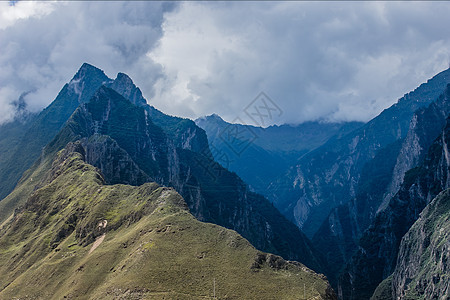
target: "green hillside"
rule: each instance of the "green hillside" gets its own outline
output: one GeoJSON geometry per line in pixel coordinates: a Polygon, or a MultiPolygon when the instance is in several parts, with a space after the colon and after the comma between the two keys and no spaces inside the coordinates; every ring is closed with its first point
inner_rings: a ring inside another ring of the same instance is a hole
{"type": "MultiPolygon", "coordinates": [[[[22,207],[16,210],[13,218],[0,226],[0,299],[213,299],[214,295],[219,299],[334,299],[334,295],[324,277],[314,273],[299,263],[288,262],[279,257],[258,251],[236,232],[213,224],[199,222],[190,214],[182,197],[172,189],[161,187],[154,183],[147,183],[141,186],[115,185],[105,185],[103,177],[96,168],[84,162],[83,149],[78,142],[69,144],[64,150],[60,151],[51,166],[37,168],[34,174],[29,174],[29,179],[39,180],[38,189],[31,193],[22,207]]],[[[23,180],[17,189],[25,188],[27,181],[23,180]]]]}

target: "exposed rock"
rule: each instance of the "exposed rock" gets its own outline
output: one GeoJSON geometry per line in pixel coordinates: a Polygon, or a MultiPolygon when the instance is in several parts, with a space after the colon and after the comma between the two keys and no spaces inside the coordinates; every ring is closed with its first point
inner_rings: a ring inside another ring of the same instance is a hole
{"type": "Polygon", "coordinates": [[[392,196],[396,194],[403,180],[405,172],[421,163],[434,140],[438,137],[445,125],[446,116],[450,113],[449,88],[444,93],[428,106],[420,109],[414,113],[405,139],[397,141],[378,151],[373,159],[367,162],[363,167],[356,191],[356,197],[350,201],[335,208],[330,214],[313,238],[313,243],[319,247],[328,258],[329,272],[331,273],[329,277],[332,284],[337,284],[334,275],[338,274],[345,264],[358,249],[359,240],[364,231],[370,226],[377,213],[386,208],[392,196]]]}
{"type": "MultiPolygon", "coordinates": [[[[0,141],[2,136],[10,134],[9,138],[10,142],[5,143],[4,149],[0,149],[0,152],[7,152],[12,148],[11,154],[3,163],[0,158],[0,200],[7,196],[14,188],[25,171],[38,159],[41,154],[42,148],[46,146],[55,136],[59,132],[71,115],[80,104],[87,102],[101,85],[109,80],[103,71],[91,65],[84,63],[68,84],[64,86],[55,99],[49,106],[38,114],[30,116],[25,123],[15,122],[13,127],[7,125],[7,124],[0,126],[0,141]]],[[[0,204],[0,219],[7,217],[2,215],[6,211],[7,215],[11,213],[9,210],[12,205],[0,204]]]]}
{"type": "Polygon", "coordinates": [[[445,125],[446,119],[450,112],[450,88],[447,88],[445,92],[434,102],[427,107],[418,110],[414,115],[411,121],[408,133],[403,143],[394,168],[391,183],[384,198],[384,202],[378,210],[384,209],[391,197],[396,194],[399,189],[404,178],[404,174],[410,169],[416,167],[423,159],[432,143],[439,135],[445,125]]]}
{"type": "Polygon", "coordinates": [[[360,241],[358,251],[348,264],[346,269],[340,279],[339,295],[344,299],[368,299],[379,283],[393,272],[396,265],[398,251],[402,237],[419,217],[419,215],[428,203],[442,191],[450,187],[450,173],[448,157],[448,146],[446,141],[450,139],[450,120],[447,118],[447,124],[441,134],[430,147],[422,164],[406,173],[405,178],[398,193],[391,199],[387,207],[377,215],[372,226],[365,232],[360,241]]]}
{"type": "Polygon", "coordinates": [[[439,195],[425,208],[420,217],[402,239],[392,282],[393,298],[401,300],[414,298],[446,300],[450,298],[450,190],[447,190],[439,195]]]}

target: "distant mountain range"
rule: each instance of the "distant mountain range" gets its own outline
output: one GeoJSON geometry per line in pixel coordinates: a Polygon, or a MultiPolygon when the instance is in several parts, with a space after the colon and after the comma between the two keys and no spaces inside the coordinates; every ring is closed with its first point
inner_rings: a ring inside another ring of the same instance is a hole
{"type": "MultiPolygon", "coordinates": [[[[248,125],[227,123],[217,115],[213,115],[199,118],[195,121],[197,125],[206,131],[210,148],[215,159],[225,167],[235,172],[257,192],[265,195],[268,194],[268,187],[274,179],[284,175],[287,169],[292,165],[296,163],[299,158],[333,138],[337,138],[363,125],[359,122],[337,123],[308,122],[297,125],[290,125],[272,126],[265,128],[248,125]]],[[[275,206],[280,203],[274,202],[275,206]]]]}

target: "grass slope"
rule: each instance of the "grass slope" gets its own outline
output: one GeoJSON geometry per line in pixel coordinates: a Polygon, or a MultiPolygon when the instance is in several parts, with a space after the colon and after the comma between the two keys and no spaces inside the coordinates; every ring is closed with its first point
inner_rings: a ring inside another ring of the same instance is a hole
{"type": "Polygon", "coordinates": [[[41,187],[31,193],[23,207],[15,212],[14,217],[2,226],[0,233],[0,299],[212,299],[215,295],[217,299],[335,299],[325,279],[298,263],[288,262],[279,257],[258,251],[236,232],[213,224],[199,222],[190,214],[184,201],[174,190],[149,183],[138,187],[123,185],[106,185],[98,170],[84,162],[83,154],[75,142],[60,151],[50,170],[41,175],[41,187]],[[99,246],[93,250],[93,243],[99,246]]]}

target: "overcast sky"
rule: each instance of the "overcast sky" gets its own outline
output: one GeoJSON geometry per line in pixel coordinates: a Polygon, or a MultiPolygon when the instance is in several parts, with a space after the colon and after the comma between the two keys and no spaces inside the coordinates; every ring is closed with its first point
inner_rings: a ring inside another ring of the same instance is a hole
{"type": "Polygon", "coordinates": [[[401,96],[449,66],[450,58],[450,3],[444,2],[252,2],[174,2],[168,3],[146,2],[121,2],[83,1],[66,3],[56,2],[1,2],[0,4],[0,123],[11,119],[14,114],[13,102],[24,92],[30,110],[37,111],[48,105],[55,97],[64,84],[69,81],[83,62],[88,62],[104,70],[109,77],[115,78],[117,72],[126,72],[141,89],[150,104],[169,114],[192,118],[217,113],[230,122],[239,117],[246,122],[244,110],[260,92],[265,92],[282,111],[273,121],[277,123],[297,123],[312,120],[351,121],[367,121],[398,100],[401,96]]]}

